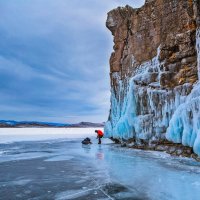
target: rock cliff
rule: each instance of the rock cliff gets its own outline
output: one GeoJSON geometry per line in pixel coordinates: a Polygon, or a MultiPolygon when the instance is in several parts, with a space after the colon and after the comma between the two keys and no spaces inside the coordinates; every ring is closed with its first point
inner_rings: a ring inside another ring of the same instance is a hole
{"type": "Polygon", "coordinates": [[[111,55],[110,62],[111,96],[111,106],[109,118],[105,126],[105,134],[109,137],[122,140],[131,141],[133,145],[139,145],[142,143],[150,147],[157,142],[166,140],[192,147],[195,153],[200,155],[200,85],[199,81],[200,73],[200,0],[147,0],[142,8],[134,9],[129,6],[116,8],[108,13],[106,25],[111,32],[114,38],[114,51],[111,55]]]}

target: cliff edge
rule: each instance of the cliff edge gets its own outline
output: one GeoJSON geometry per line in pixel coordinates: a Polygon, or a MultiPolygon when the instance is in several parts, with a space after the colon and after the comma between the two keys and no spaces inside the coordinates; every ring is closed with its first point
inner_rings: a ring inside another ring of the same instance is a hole
{"type": "Polygon", "coordinates": [[[106,136],[121,140],[131,141],[132,145],[140,145],[143,143],[150,147],[157,142],[169,140],[168,141],[190,147],[194,152],[200,156],[200,85],[199,81],[200,73],[200,1],[196,0],[146,0],[145,5],[138,9],[134,9],[130,6],[120,7],[109,12],[106,23],[107,28],[110,30],[114,38],[114,51],[111,55],[110,62],[111,96],[111,107],[109,117],[105,127],[105,132],[106,136]]]}

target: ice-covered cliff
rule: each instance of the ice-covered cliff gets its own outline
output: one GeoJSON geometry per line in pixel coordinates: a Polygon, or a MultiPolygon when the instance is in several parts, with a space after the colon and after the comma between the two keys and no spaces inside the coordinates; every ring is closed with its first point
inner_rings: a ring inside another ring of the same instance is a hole
{"type": "Polygon", "coordinates": [[[110,61],[111,93],[111,106],[109,118],[105,126],[105,134],[109,137],[126,140],[130,139],[138,144],[144,141],[149,145],[154,142],[167,139],[175,143],[181,143],[187,146],[193,147],[195,153],[200,154],[200,85],[199,81],[200,75],[200,1],[196,0],[146,0],[145,5],[138,9],[134,9],[129,6],[124,7],[120,7],[109,12],[106,24],[114,38],[114,51],[111,56],[110,61]]]}

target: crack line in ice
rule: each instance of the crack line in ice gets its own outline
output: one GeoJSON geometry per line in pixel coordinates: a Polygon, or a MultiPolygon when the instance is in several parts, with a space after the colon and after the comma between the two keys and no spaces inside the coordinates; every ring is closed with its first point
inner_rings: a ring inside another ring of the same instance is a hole
{"type": "Polygon", "coordinates": [[[83,191],[68,195],[61,197],[56,198],[56,200],[61,200],[75,198],[79,197],[79,195],[84,194],[90,191],[94,190],[98,190],[100,188],[90,188],[92,189],[88,189],[83,191]]]}
{"type": "Polygon", "coordinates": [[[92,188],[82,191],[68,195],[62,195],[61,197],[57,197],[56,200],[59,200],[70,199],[79,197],[81,195],[86,194],[90,191],[96,190],[100,190],[107,198],[108,196],[108,199],[113,200],[115,200],[110,196],[104,191],[103,192],[102,185],[98,184],[98,182],[93,179],[92,178],[92,182],[94,182],[94,185],[95,183],[97,187],[92,188]]]}
{"type": "Polygon", "coordinates": [[[102,187],[102,186],[98,184],[98,182],[93,179],[92,180],[98,187],[101,192],[109,198],[109,199],[114,200],[111,196],[110,196],[104,191],[103,191],[101,187],[102,187]]]}

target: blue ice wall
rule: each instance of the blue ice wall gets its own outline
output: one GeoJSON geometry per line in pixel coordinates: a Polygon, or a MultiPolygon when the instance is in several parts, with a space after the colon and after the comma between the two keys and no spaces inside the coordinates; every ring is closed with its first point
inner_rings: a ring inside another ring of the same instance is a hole
{"type": "MultiPolygon", "coordinates": [[[[167,139],[172,141],[176,143],[181,143],[184,145],[188,146],[193,147],[194,152],[200,155],[200,83],[198,82],[194,87],[190,95],[189,95],[184,103],[180,105],[174,114],[170,122],[166,135],[167,139]]],[[[199,68],[200,70],[200,29],[198,29],[196,35],[196,42],[198,70],[198,75],[200,78],[199,68]]]]}
{"type": "Polygon", "coordinates": [[[165,138],[166,129],[169,125],[169,121],[173,114],[180,104],[184,102],[188,94],[191,90],[192,86],[189,84],[185,84],[177,87],[173,90],[168,91],[161,88],[160,83],[160,76],[162,72],[160,70],[162,63],[159,62],[158,56],[160,52],[158,47],[157,56],[150,61],[146,62],[139,66],[131,78],[127,80],[128,84],[120,79],[120,74],[116,73],[112,74],[113,78],[118,81],[117,93],[112,87],[111,96],[111,110],[109,119],[105,126],[105,135],[108,137],[112,137],[120,139],[125,139],[134,138],[139,141],[140,139],[153,140],[157,140],[165,138]]]}
{"type": "MultiPolygon", "coordinates": [[[[109,119],[106,123],[105,128],[105,135],[108,137],[112,137],[120,139],[124,139],[135,138],[137,142],[141,139],[145,139],[149,141],[167,138],[168,140],[188,146],[193,147],[194,152],[200,155],[200,82],[193,85],[188,83],[178,86],[171,90],[162,89],[160,82],[160,78],[162,71],[160,70],[163,63],[160,63],[158,58],[159,52],[159,48],[157,56],[150,61],[143,64],[137,67],[137,71],[130,78],[127,85],[122,82],[120,78],[120,73],[114,73],[113,75],[118,81],[118,91],[111,90],[111,109],[109,119]]],[[[198,64],[198,71],[200,71],[200,30],[197,30],[196,37],[196,44],[198,64]]]]}

